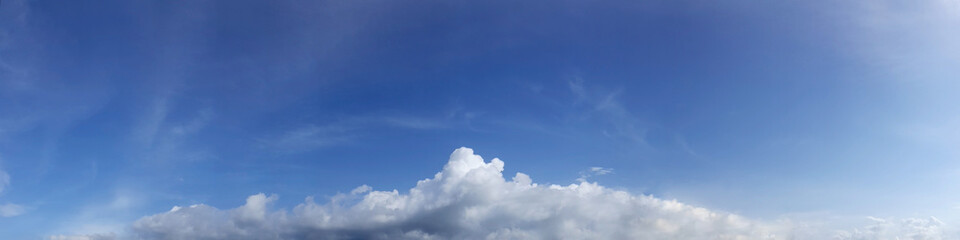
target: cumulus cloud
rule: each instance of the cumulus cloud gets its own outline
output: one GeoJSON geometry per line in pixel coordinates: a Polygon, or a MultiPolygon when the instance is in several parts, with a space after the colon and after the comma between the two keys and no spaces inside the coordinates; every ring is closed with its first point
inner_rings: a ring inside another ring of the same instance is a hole
{"type": "MultiPolygon", "coordinates": [[[[735,215],[717,212],[669,200],[608,189],[595,183],[584,182],[565,186],[535,184],[526,174],[518,173],[508,181],[502,174],[505,163],[497,158],[487,162],[467,148],[460,148],[453,152],[447,165],[432,178],[420,181],[405,194],[398,191],[373,191],[367,186],[362,186],[348,194],[334,197],[328,204],[318,204],[310,197],[290,211],[269,211],[269,204],[278,198],[260,193],[249,197],[244,206],[223,211],[207,205],[175,207],[168,212],[142,218],[134,223],[132,229],[137,238],[149,239],[472,239],[768,239],[775,237],[767,227],[735,215]]],[[[609,171],[598,167],[597,173],[609,171]]]]}
{"type": "MultiPolygon", "coordinates": [[[[289,211],[270,207],[279,197],[261,193],[248,197],[245,204],[237,208],[222,210],[208,205],[176,206],[167,212],[141,218],[133,223],[128,237],[134,239],[832,239],[946,239],[944,224],[935,218],[903,220],[872,218],[874,224],[862,229],[839,231],[805,228],[789,221],[760,221],[647,195],[640,195],[614,190],[586,181],[564,186],[536,184],[528,175],[519,172],[508,181],[503,175],[504,162],[496,158],[486,162],[467,147],[454,150],[442,171],[427,179],[418,181],[416,186],[403,193],[396,191],[376,191],[364,184],[349,193],[335,196],[327,203],[319,204],[311,196],[289,211]]],[[[590,172],[597,174],[609,173],[609,169],[591,167],[590,172]]],[[[60,236],[50,239],[96,239],[60,236]]]]}

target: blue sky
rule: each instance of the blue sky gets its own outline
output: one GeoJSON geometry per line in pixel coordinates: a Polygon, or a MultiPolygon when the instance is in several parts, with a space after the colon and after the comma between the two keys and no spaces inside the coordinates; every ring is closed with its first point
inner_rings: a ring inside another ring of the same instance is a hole
{"type": "Polygon", "coordinates": [[[555,1],[551,2],[475,1],[191,1],[174,3],[158,1],[52,1],[10,0],[0,3],[0,214],[0,237],[14,239],[99,239],[93,234],[110,233],[109,237],[149,239],[139,224],[176,206],[202,205],[229,210],[262,192],[272,211],[291,211],[311,195],[320,203],[364,185],[379,191],[399,190],[401,194],[456,161],[449,153],[465,145],[486,159],[503,159],[505,179],[521,171],[539,184],[579,184],[579,178],[615,191],[676,201],[758,221],[826,222],[823,229],[844,228],[877,219],[937,218],[949,233],[960,213],[960,51],[960,2],[950,0],[846,2],[820,1],[555,1]]]}

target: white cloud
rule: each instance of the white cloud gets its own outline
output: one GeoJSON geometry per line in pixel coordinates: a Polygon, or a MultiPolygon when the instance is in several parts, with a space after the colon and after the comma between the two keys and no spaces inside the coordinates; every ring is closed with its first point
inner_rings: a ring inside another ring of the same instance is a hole
{"type": "MultiPolygon", "coordinates": [[[[431,179],[422,180],[406,194],[398,191],[372,191],[368,186],[361,186],[349,194],[335,197],[329,204],[317,204],[311,197],[291,211],[267,211],[267,207],[276,197],[259,194],[249,197],[246,204],[236,209],[221,210],[205,205],[174,207],[171,211],[142,218],[133,224],[134,235],[139,238],[154,239],[312,239],[363,238],[386,239],[508,239],[512,238],[535,239],[661,239],[670,238],[763,239],[770,237],[770,229],[738,216],[691,206],[675,201],[611,190],[594,183],[583,182],[566,186],[535,184],[526,174],[518,173],[510,182],[502,176],[504,162],[498,159],[487,162],[467,148],[460,148],[453,153],[443,170],[431,179]]],[[[608,173],[609,169],[591,168],[595,174],[608,173]]]]}
{"type": "Polygon", "coordinates": [[[627,110],[625,106],[617,99],[623,89],[605,92],[596,90],[590,91],[585,87],[582,79],[577,78],[573,81],[568,81],[568,86],[570,90],[574,95],[576,104],[587,104],[589,108],[589,112],[583,116],[596,116],[600,120],[605,123],[607,128],[602,133],[609,137],[622,138],[640,146],[647,146],[646,134],[648,130],[645,123],[627,110]]]}
{"type": "MultiPolygon", "coordinates": [[[[272,210],[270,205],[278,199],[276,195],[257,194],[247,198],[246,204],[237,208],[224,210],[201,204],[184,207],[176,206],[167,212],[141,218],[133,223],[128,238],[135,239],[832,239],[947,239],[945,224],[935,219],[872,219],[873,224],[865,228],[848,231],[836,231],[819,226],[815,228],[791,221],[756,221],[736,215],[689,205],[677,201],[613,190],[588,181],[565,186],[536,184],[526,174],[518,173],[509,181],[503,177],[504,162],[498,159],[486,162],[467,147],[455,150],[444,168],[432,178],[421,180],[405,194],[398,191],[375,191],[365,184],[346,194],[337,195],[325,204],[317,204],[311,196],[291,210],[272,210]]],[[[591,173],[610,173],[606,168],[590,168],[591,173]]]]}
{"type": "Polygon", "coordinates": [[[956,28],[960,20],[960,1],[952,0],[941,0],[937,1],[918,1],[908,7],[903,6],[900,1],[877,1],[857,2],[859,6],[851,11],[860,12],[856,14],[845,13],[844,16],[853,16],[857,27],[845,33],[853,44],[851,48],[862,62],[876,65],[878,70],[890,75],[901,83],[902,91],[909,91],[913,88],[927,92],[934,91],[943,94],[952,94],[951,88],[938,89],[935,87],[956,87],[955,77],[958,72],[957,66],[960,62],[960,41],[955,40],[960,36],[960,28],[956,28]]]}
{"type": "Polygon", "coordinates": [[[365,132],[380,127],[417,130],[427,130],[448,128],[459,120],[469,119],[473,114],[464,113],[462,119],[458,119],[457,115],[449,116],[445,118],[436,118],[418,117],[399,115],[377,114],[347,117],[321,125],[309,124],[289,130],[278,136],[261,139],[263,146],[268,146],[284,152],[292,153],[309,151],[351,142],[362,138],[365,132]]]}
{"type": "Polygon", "coordinates": [[[324,126],[309,125],[286,132],[278,138],[272,139],[264,139],[263,142],[285,152],[299,152],[308,151],[323,147],[339,144],[350,141],[356,137],[352,132],[356,127],[340,124],[332,124],[324,126]]]}
{"type": "Polygon", "coordinates": [[[576,179],[579,182],[586,182],[588,178],[592,177],[593,176],[597,176],[609,174],[613,172],[613,169],[609,168],[597,167],[592,167],[587,170],[580,173],[580,177],[576,179]]]}
{"type": "Polygon", "coordinates": [[[109,233],[107,234],[100,234],[78,235],[60,235],[50,236],[46,239],[51,240],[113,240],[117,238],[115,233],[109,233]]]}
{"type": "Polygon", "coordinates": [[[841,231],[834,238],[841,240],[882,239],[903,239],[926,240],[934,240],[947,239],[945,232],[945,224],[934,216],[926,219],[915,218],[897,219],[885,219],[872,217],[868,217],[873,223],[864,228],[860,228],[849,231],[841,231]]]}
{"type": "Polygon", "coordinates": [[[6,204],[0,204],[0,217],[11,217],[20,215],[24,213],[25,213],[26,209],[22,206],[16,204],[8,203],[6,204]]]}

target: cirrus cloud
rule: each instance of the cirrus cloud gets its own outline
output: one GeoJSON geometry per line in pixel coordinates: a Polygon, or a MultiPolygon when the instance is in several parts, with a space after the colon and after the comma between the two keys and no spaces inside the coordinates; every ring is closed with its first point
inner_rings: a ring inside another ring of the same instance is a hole
{"type": "MultiPolygon", "coordinates": [[[[0,203],[0,217],[11,217],[20,215],[26,212],[26,209],[22,206],[17,204],[9,203],[0,203]]],[[[0,194],[4,191],[5,187],[10,184],[10,176],[4,171],[0,168],[0,194]]]]}

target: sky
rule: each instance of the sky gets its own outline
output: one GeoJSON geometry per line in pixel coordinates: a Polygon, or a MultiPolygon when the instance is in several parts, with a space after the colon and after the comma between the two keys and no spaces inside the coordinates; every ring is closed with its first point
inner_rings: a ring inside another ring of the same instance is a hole
{"type": "Polygon", "coordinates": [[[0,2],[0,238],[64,240],[191,239],[960,239],[960,0],[795,1],[606,0],[602,1],[282,1],[63,1],[7,0],[0,2]]]}

